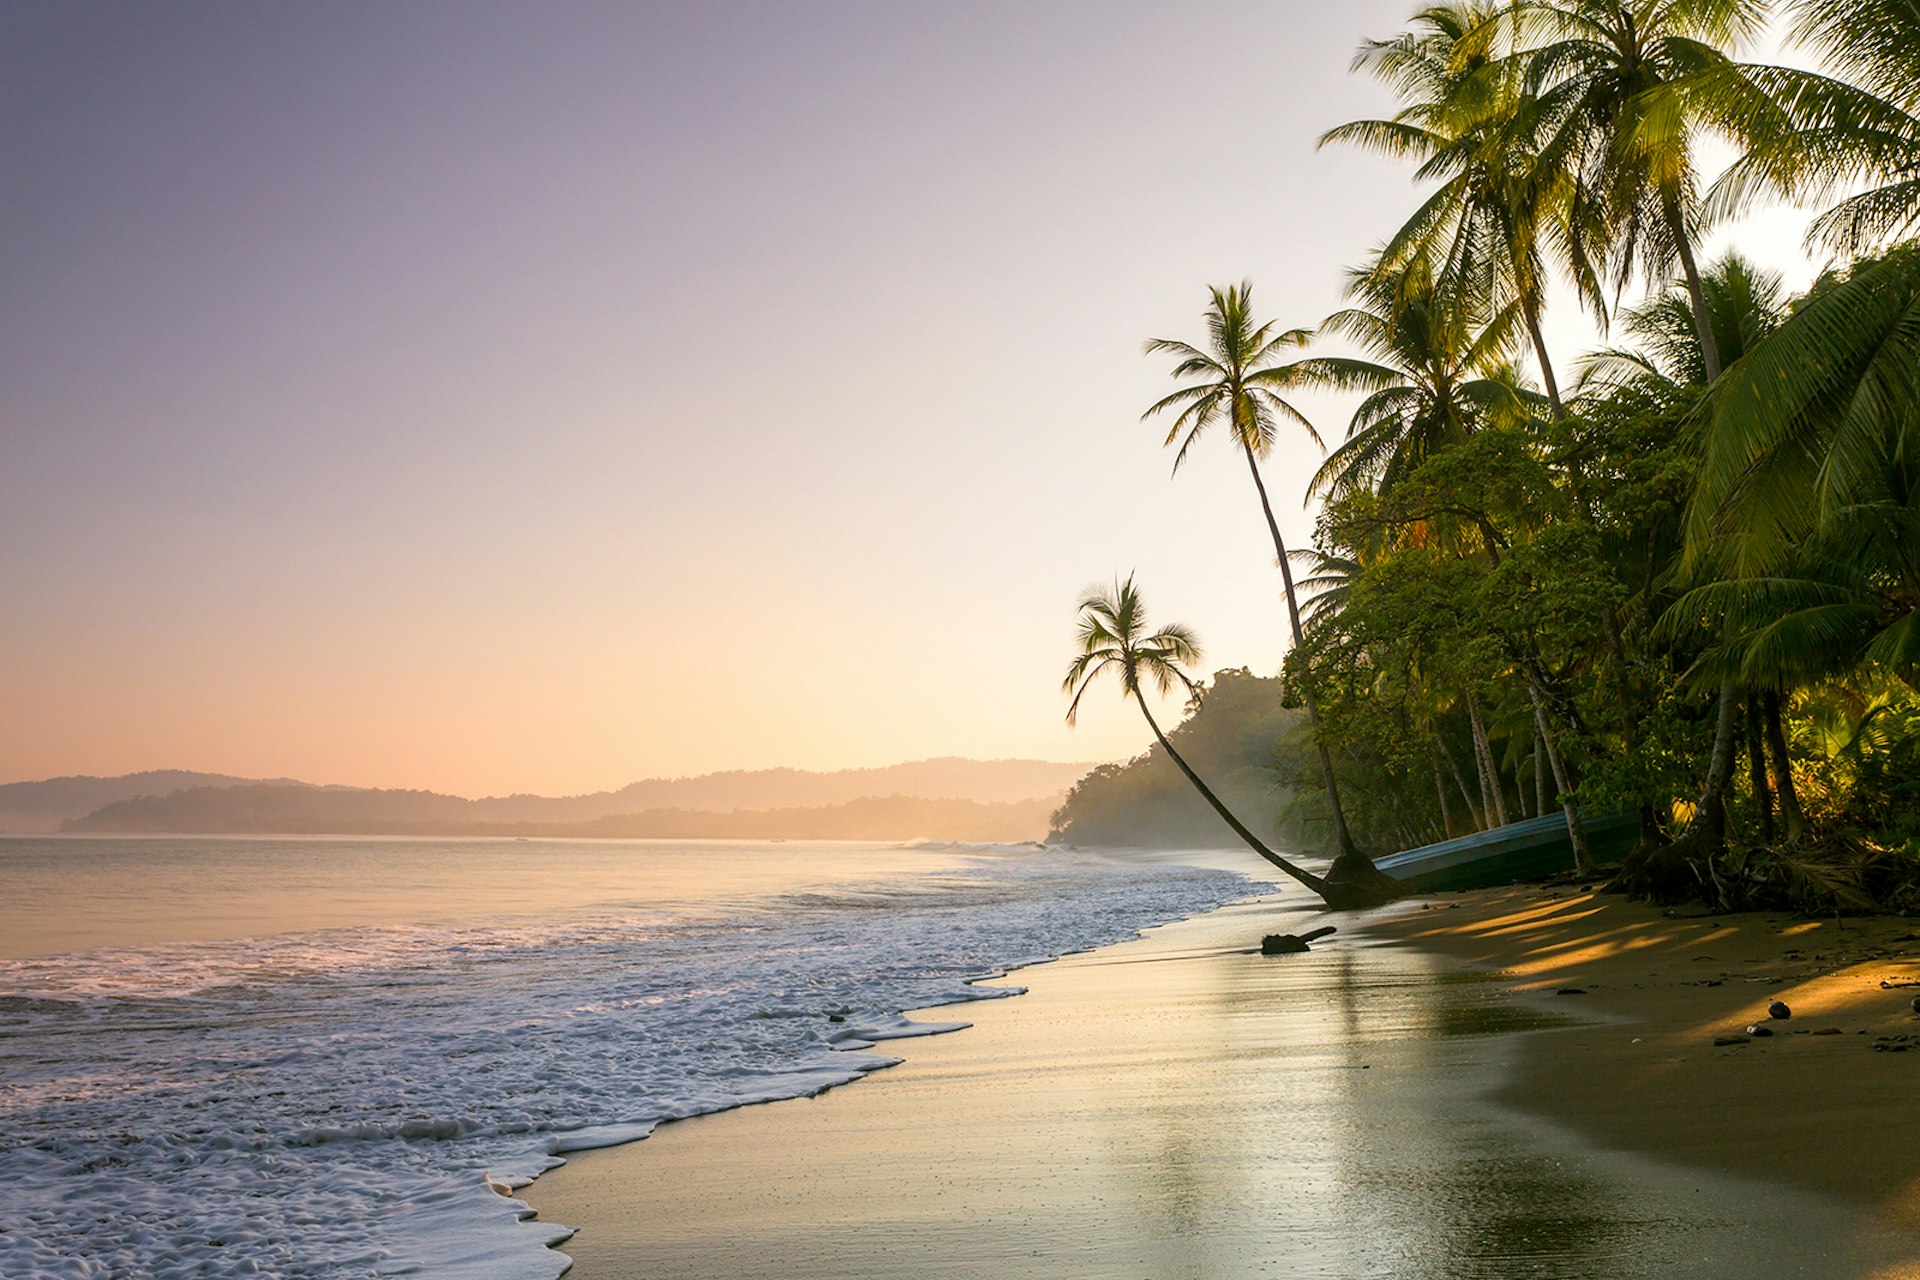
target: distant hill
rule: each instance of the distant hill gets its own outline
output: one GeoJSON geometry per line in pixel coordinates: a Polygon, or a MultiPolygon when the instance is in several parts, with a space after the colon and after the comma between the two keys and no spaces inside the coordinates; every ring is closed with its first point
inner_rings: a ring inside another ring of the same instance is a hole
{"type": "MultiPolygon", "coordinates": [[[[520,795],[474,799],[425,791],[314,786],[293,780],[259,781],[183,773],[138,774],[119,779],[61,779],[3,787],[32,801],[35,824],[0,821],[4,829],[105,833],[304,834],[592,834],[583,825],[619,820],[632,827],[600,834],[650,834],[663,822],[683,828],[659,835],[702,835],[713,823],[686,815],[728,816],[734,825],[716,835],[748,834],[747,829],[803,839],[813,828],[773,831],[768,820],[746,820],[742,814],[779,813],[792,823],[829,822],[822,811],[844,809],[832,822],[869,829],[877,822],[887,828],[871,838],[1003,839],[1007,836],[966,834],[977,826],[1023,822],[1026,808],[1038,806],[1041,815],[1018,839],[1044,835],[1046,811],[1088,767],[1043,761],[940,758],[880,768],[821,773],[782,768],[641,781],[615,791],[564,797],[520,795]]],[[[866,838],[836,829],[831,838],[866,838]]]]}
{"type": "MultiPolygon", "coordinates": [[[[184,788],[222,786],[263,781],[211,773],[173,770],[159,770],[110,777],[66,776],[46,780],[0,784],[0,832],[49,832],[58,829],[61,823],[109,804],[139,796],[162,796],[184,788]]],[[[274,783],[291,786],[306,786],[289,779],[276,779],[274,783]]]]}
{"type": "Polygon", "coordinates": [[[1006,843],[1040,840],[1057,796],[993,804],[964,799],[901,796],[863,797],[837,805],[721,812],[657,809],[572,823],[484,821],[447,806],[454,798],[419,792],[318,791],[258,786],[190,789],[164,798],[145,797],[117,802],[62,828],[73,833],[410,835],[426,837],[507,836],[535,837],[805,839],[879,840],[916,838],[1006,843]]]}

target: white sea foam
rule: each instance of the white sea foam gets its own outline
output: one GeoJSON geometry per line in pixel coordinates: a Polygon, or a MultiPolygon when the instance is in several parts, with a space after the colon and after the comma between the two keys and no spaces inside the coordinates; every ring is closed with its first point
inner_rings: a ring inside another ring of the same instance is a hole
{"type": "Polygon", "coordinates": [[[911,1023],[900,1010],[1012,992],[968,984],[1024,963],[1097,944],[1243,896],[1249,883],[1226,872],[1114,862],[1092,854],[1024,849],[985,853],[962,871],[907,875],[708,908],[638,906],[466,927],[381,926],[0,961],[0,1172],[9,1200],[0,1239],[0,1276],[13,1277],[425,1276],[541,1280],[563,1270],[565,1226],[534,1221],[508,1196],[572,1151],[642,1138],[662,1121],[755,1102],[813,1094],[896,1061],[871,1050],[888,1039],[960,1028],[965,1022],[911,1023]]]}

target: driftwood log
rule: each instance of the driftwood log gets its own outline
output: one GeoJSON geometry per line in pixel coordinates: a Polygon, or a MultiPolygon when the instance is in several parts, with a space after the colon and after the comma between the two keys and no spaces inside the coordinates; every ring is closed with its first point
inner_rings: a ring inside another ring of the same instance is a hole
{"type": "Polygon", "coordinates": [[[1336,932],[1336,926],[1325,926],[1301,935],[1285,934],[1266,935],[1263,939],[1260,953],[1267,956],[1303,953],[1310,950],[1308,943],[1336,932]]]}

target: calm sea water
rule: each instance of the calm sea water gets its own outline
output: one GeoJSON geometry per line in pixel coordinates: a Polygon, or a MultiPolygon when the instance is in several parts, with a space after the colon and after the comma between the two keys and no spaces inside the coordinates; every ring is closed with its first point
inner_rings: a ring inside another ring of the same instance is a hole
{"type": "Polygon", "coordinates": [[[966,984],[1014,965],[1107,942],[1248,894],[1256,886],[1228,871],[1067,851],[869,844],[0,838],[0,1181],[7,1189],[0,1272],[4,1277],[435,1276],[511,1280],[557,1276],[565,1259],[547,1247],[565,1228],[524,1220],[524,1207],[506,1195],[555,1163],[558,1153],[641,1137],[662,1120],[819,1091],[890,1063],[874,1043],[931,1029],[904,1023],[899,1010],[1008,993],[966,984]]]}

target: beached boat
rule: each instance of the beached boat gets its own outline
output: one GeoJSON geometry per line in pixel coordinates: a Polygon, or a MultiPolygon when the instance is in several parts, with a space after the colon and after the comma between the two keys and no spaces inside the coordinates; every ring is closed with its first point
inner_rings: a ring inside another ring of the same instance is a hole
{"type": "MultiPolygon", "coordinates": [[[[1430,891],[1489,887],[1548,877],[1574,869],[1573,850],[1563,814],[1555,813],[1380,857],[1375,865],[1415,890],[1430,891]]],[[[1631,848],[1637,833],[1637,821],[1632,814],[1582,814],[1582,824],[1593,859],[1600,864],[1618,860],[1631,848]]]]}

